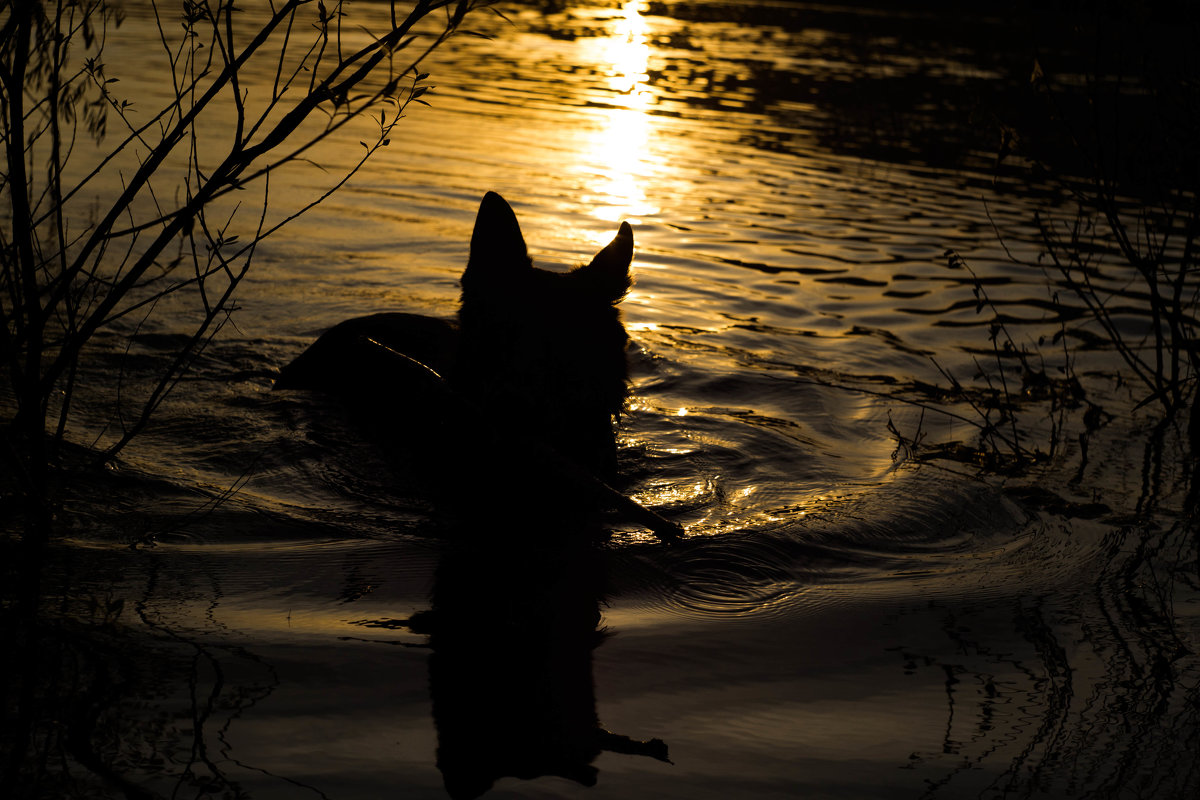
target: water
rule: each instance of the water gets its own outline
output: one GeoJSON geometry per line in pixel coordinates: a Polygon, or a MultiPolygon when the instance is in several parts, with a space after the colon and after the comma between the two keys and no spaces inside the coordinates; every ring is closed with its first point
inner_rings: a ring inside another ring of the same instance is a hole
{"type": "MultiPolygon", "coordinates": [[[[559,12],[503,5],[507,20],[481,11],[469,25],[493,38],[457,37],[425,65],[436,88],[348,186],[261,247],[234,319],[107,477],[77,484],[68,539],[55,553],[73,597],[125,598],[101,662],[127,680],[98,700],[92,747],[118,776],[166,796],[239,791],[256,798],[446,797],[436,749],[461,754],[460,777],[522,749],[543,754],[596,725],[633,739],[665,741],[671,763],[643,754],[603,752],[594,788],[564,777],[501,778],[487,797],[1183,797],[1196,788],[1196,594],[1161,568],[1187,565],[1174,459],[1155,450],[1150,417],[1129,414],[1139,396],[1110,380],[1119,363],[1110,350],[1082,350],[1074,365],[1112,421],[1091,436],[1087,463],[1072,433],[1045,465],[1008,477],[982,471],[968,459],[914,459],[896,436],[977,448],[976,410],[944,393],[949,373],[969,384],[994,355],[971,275],[947,266],[946,249],[965,257],[1023,345],[1059,331],[1047,277],[1036,264],[1033,204],[1048,188],[993,186],[988,133],[952,121],[982,84],[1020,87],[1028,54],[1009,37],[1017,23],[925,11],[735,2],[571,4],[559,12]],[[494,551],[450,545],[427,499],[314,397],[271,392],[274,374],[328,326],[383,309],[452,316],[475,209],[487,189],[511,201],[538,264],[563,268],[587,259],[627,219],[636,229],[635,288],[621,307],[634,342],[632,398],[619,435],[630,495],[686,526],[686,541],[667,548],[634,524],[617,520],[605,548],[548,555],[505,547],[537,513],[539,486],[495,511],[494,551]],[[1131,513],[1148,488],[1161,509],[1149,532],[1131,513]],[[1170,583],[1171,614],[1153,603],[1170,583]]],[[[188,321],[168,308],[141,327],[103,339],[88,369],[99,390],[81,399],[76,441],[110,441],[117,374],[128,397],[183,341],[188,321]]],[[[137,77],[157,63],[147,9],[133,3],[108,63],[130,96],[156,91],[137,77]]],[[[325,171],[303,166],[279,177],[277,213],[330,179],[325,171]]],[[[349,131],[313,156],[333,172],[358,154],[361,131],[349,131]]],[[[1039,442],[1053,419],[1046,404],[1023,404],[1020,435],[1039,442]]],[[[378,30],[384,8],[352,8],[354,24],[378,30]]],[[[1045,347],[1051,375],[1062,355],[1045,347]]]]}

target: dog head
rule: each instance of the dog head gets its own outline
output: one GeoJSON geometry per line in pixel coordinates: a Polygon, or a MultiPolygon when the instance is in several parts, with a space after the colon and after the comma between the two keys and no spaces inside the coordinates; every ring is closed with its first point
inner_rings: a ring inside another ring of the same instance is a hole
{"type": "Polygon", "coordinates": [[[492,414],[504,415],[495,422],[527,428],[520,433],[538,436],[570,458],[602,475],[615,471],[614,417],[621,411],[627,391],[626,334],[616,306],[630,289],[633,236],[629,223],[622,222],[614,239],[589,262],[568,272],[554,272],[533,266],[514,211],[498,194],[490,192],[482,199],[471,240],[469,261],[462,278],[460,353],[453,380],[457,387],[492,414]]]}

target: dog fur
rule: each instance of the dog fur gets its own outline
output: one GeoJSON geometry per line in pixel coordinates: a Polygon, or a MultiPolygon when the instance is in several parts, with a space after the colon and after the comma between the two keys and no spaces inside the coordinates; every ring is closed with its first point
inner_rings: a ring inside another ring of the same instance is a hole
{"type": "Polygon", "coordinates": [[[346,320],[327,332],[281,372],[275,388],[320,390],[340,395],[362,411],[395,417],[412,413],[414,399],[425,398],[423,413],[437,413],[447,407],[438,394],[449,391],[462,400],[486,430],[505,432],[511,441],[531,436],[593,474],[605,479],[616,476],[615,420],[623,408],[629,384],[625,351],[628,340],[617,306],[631,287],[632,229],[623,221],[614,239],[587,264],[563,273],[534,267],[513,209],[500,195],[489,191],[481,202],[472,235],[468,262],[461,280],[461,304],[456,321],[403,313],[383,313],[346,320]],[[445,379],[442,383],[424,367],[445,379]]]}

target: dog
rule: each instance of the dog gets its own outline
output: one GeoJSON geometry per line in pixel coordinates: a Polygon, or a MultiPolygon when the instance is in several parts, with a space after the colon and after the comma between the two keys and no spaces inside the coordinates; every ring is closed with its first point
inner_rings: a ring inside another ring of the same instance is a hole
{"type": "Polygon", "coordinates": [[[282,370],[274,386],[279,389],[310,389],[336,394],[349,401],[362,417],[373,420],[422,415],[417,425],[451,414],[440,428],[448,431],[466,415],[482,430],[498,432],[509,445],[532,438],[570,463],[605,481],[617,474],[615,426],[628,393],[627,334],[617,307],[630,289],[634,245],[632,227],[622,221],[613,240],[588,263],[563,273],[534,267],[514,211],[500,195],[489,191],[481,201],[472,233],[468,261],[461,279],[461,302],[456,321],[405,313],[380,313],[344,321],[320,336],[308,349],[282,370]]]}

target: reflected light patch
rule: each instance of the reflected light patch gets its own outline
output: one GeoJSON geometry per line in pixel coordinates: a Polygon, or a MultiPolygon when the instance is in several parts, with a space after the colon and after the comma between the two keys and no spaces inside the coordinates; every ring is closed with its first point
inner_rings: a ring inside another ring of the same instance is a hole
{"type": "Polygon", "coordinates": [[[633,495],[633,499],[642,504],[654,508],[676,504],[693,504],[711,493],[712,488],[706,481],[699,481],[688,484],[673,484],[665,483],[648,487],[644,490],[633,495]]]}
{"type": "Polygon", "coordinates": [[[604,53],[607,61],[612,65],[608,77],[610,89],[627,97],[626,107],[638,107],[643,109],[652,96],[646,88],[647,70],[650,50],[646,37],[647,28],[645,20],[641,15],[641,0],[630,0],[622,7],[623,17],[617,20],[612,34],[607,43],[604,53]]]}
{"type": "Polygon", "coordinates": [[[588,135],[583,168],[589,177],[588,188],[593,192],[594,216],[610,222],[657,213],[659,207],[652,205],[645,195],[642,185],[649,164],[646,158],[652,125],[648,110],[654,98],[648,87],[647,69],[650,55],[646,22],[641,12],[642,0],[629,0],[622,8],[623,15],[615,21],[611,34],[604,43],[600,56],[607,69],[607,82],[612,94],[604,98],[610,107],[597,111],[597,128],[588,135]]]}

